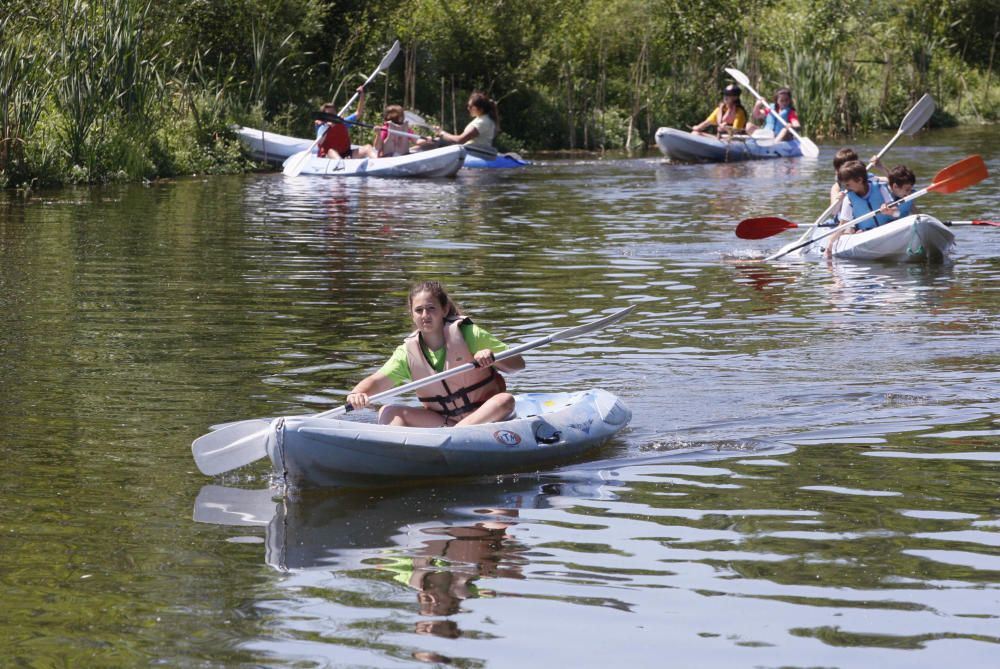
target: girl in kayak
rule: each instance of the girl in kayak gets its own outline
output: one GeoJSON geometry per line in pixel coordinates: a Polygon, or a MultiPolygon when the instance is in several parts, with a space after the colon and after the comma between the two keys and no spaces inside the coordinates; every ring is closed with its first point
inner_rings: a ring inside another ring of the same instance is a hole
{"type": "Polygon", "coordinates": [[[379,157],[388,157],[408,155],[411,143],[416,140],[388,131],[393,130],[401,132],[413,133],[406,121],[404,109],[399,105],[389,105],[385,107],[383,116],[384,122],[383,126],[377,129],[372,147],[379,157]]]}
{"type": "Polygon", "coordinates": [[[425,149],[431,149],[450,144],[461,144],[480,148],[486,151],[496,153],[493,144],[498,126],[498,116],[496,103],[484,93],[475,90],[470,96],[467,102],[467,109],[473,120],[467,125],[461,134],[454,134],[445,132],[438,126],[434,126],[435,139],[418,141],[418,148],[425,149]]]}
{"type": "Polygon", "coordinates": [[[775,134],[775,141],[785,141],[791,138],[791,134],[786,126],[778,120],[778,115],[795,130],[799,130],[801,126],[792,99],[792,94],[790,88],[781,88],[776,92],[774,105],[766,105],[759,99],[752,110],[752,121],[747,124],[747,132],[751,134],[759,127],[754,123],[763,120],[763,128],[770,130],[775,134]]]}
{"type": "Polygon", "coordinates": [[[747,118],[747,113],[740,100],[741,90],[737,85],[728,85],[723,92],[723,100],[703,122],[691,127],[692,133],[701,135],[712,136],[704,130],[711,126],[715,126],[717,135],[727,134],[731,135],[742,132],[746,128],[747,118]]]}
{"type": "Polygon", "coordinates": [[[438,282],[429,281],[415,285],[408,295],[408,309],[416,330],[409,335],[380,369],[357,384],[347,396],[347,402],[356,409],[368,406],[370,396],[399,385],[472,362],[477,365],[475,369],[415,390],[424,406],[386,405],[379,411],[379,423],[415,427],[440,427],[494,422],[506,419],[514,412],[515,401],[498,371],[513,373],[525,367],[522,356],[514,356],[496,363],[494,354],[507,349],[506,345],[463,315],[438,282]]]}

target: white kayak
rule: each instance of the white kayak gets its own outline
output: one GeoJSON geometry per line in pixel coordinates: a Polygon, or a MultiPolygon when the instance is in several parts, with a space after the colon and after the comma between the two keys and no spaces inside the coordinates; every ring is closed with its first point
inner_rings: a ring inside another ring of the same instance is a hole
{"type": "Polygon", "coordinates": [[[466,155],[466,149],[460,145],[454,145],[395,157],[347,159],[341,158],[325,158],[317,156],[310,150],[294,154],[285,161],[284,166],[297,165],[302,161],[300,175],[310,176],[355,177],[369,176],[395,178],[418,177],[452,177],[462,168],[466,155]]]}
{"type": "Polygon", "coordinates": [[[796,139],[780,142],[768,141],[758,141],[748,137],[737,137],[724,142],[718,138],[696,134],[667,127],[661,127],[656,132],[655,137],[657,145],[666,157],[676,161],[687,162],[733,162],[737,161],[802,156],[801,145],[796,139]]]}
{"type": "MultiPolygon", "coordinates": [[[[955,237],[952,231],[936,218],[923,214],[917,214],[890,222],[867,231],[841,235],[833,244],[831,255],[836,258],[859,260],[873,260],[903,262],[941,262],[947,259],[954,247],[955,237]]],[[[820,257],[825,255],[828,242],[835,234],[788,255],[804,257],[820,257]]],[[[807,236],[787,245],[776,255],[805,241],[830,232],[830,227],[812,227],[807,236]]]]}
{"type": "Polygon", "coordinates": [[[530,471],[542,466],[574,458],[603,443],[627,425],[632,413],[616,396],[603,390],[592,389],[575,393],[536,393],[517,395],[515,416],[510,420],[497,423],[445,428],[422,428],[400,427],[327,418],[291,417],[275,419],[266,449],[275,470],[291,488],[328,487],[383,480],[437,477],[485,475],[530,471]]]}
{"type": "Polygon", "coordinates": [[[313,140],[298,138],[241,126],[234,126],[233,130],[249,151],[251,157],[255,160],[279,166],[292,155],[308,149],[314,144],[313,140]]]}

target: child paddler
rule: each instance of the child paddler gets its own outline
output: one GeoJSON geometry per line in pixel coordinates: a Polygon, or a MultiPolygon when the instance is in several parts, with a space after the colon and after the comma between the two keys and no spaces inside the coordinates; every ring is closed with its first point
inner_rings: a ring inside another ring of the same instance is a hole
{"type": "Polygon", "coordinates": [[[423,407],[387,404],[379,412],[379,423],[401,426],[437,428],[458,425],[471,425],[505,420],[513,414],[515,402],[499,372],[513,373],[525,367],[522,356],[515,356],[496,362],[495,353],[507,350],[505,344],[461,314],[439,282],[429,281],[412,286],[408,299],[408,309],[416,330],[407,337],[381,369],[358,383],[347,396],[347,402],[356,409],[368,406],[370,396],[403,384],[472,362],[478,364],[477,368],[416,390],[423,407]]]}

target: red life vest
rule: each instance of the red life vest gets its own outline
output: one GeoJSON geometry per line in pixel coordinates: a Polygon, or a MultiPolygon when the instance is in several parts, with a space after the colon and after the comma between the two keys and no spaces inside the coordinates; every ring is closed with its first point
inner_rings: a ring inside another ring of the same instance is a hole
{"type": "Polygon", "coordinates": [[[341,123],[330,123],[319,145],[318,155],[322,157],[326,157],[329,150],[333,148],[342,158],[349,158],[351,154],[351,145],[349,132],[346,126],[341,123]]]}
{"type": "MultiPolygon", "coordinates": [[[[471,370],[416,390],[416,394],[426,408],[443,415],[448,422],[456,421],[480,407],[490,397],[506,391],[506,385],[502,376],[492,366],[471,370]]],[[[460,330],[460,326],[467,323],[471,325],[472,321],[464,317],[455,317],[446,321],[444,326],[446,359],[445,370],[455,368],[475,360],[460,330]]],[[[436,374],[423,352],[420,331],[414,331],[404,341],[411,376],[415,380],[436,374]]]]}

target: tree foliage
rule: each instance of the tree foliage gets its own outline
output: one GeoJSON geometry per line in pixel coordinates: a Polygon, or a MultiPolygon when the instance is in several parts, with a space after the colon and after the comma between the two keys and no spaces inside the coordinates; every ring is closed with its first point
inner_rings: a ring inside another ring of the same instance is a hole
{"type": "Polygon", "coordinates": [[[657,126],[685,127],[700,120],[718,101],[727,65],[743,69],[763,94],[790,85],[809,134],[818,136],[893,126],[920,95],[929,91],[939,102],[935,123],[996,121],[1000,103],[997,45],[1000,29],[996,0],[747,0],[736,5],[706,0],[293,0],[44,0],[8,0],[0,29],[0,181],[18,181],[48,171],[56,180],[71,171],[93,180],[124,172],[130,178],[243,167],[234,161],[229,124],[262,125],[291,134],[307,134],[310,111],[323,101],[345,102],[397,37],[404,53],[371,87],[369,111],[374,121],[382,104],[400,102],[456,130],[467,122],[463,101],[472,90],[483,90],[500,102],[501,144],[518,149],[590,149],[633,148],[650,143],[657,126]]]}

